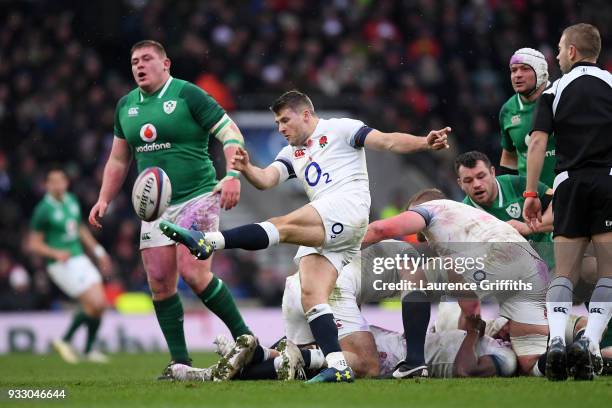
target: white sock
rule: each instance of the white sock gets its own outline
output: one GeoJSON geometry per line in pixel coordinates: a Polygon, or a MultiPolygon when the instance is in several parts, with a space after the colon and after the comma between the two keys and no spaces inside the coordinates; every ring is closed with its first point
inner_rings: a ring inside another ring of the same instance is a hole
{"type": "Polygon", "coordinates": [[[216,250],[220,250],[225,248],[225,239],[222,233],[220,232],[208,232],[204,234],[205,239],[210,242],[210,243],[213,247],[216,250]]]}
{"type": "Polygon", "coordinates": [[[274,246],[279,244],[280,240],[280,235],[278,230],[275,225],[267,221],[264,222],[259,223],[255,223],[261,226],[265,231],[268,237],[269,241],[268,247],[274,246]]]}
{"type": "Polygon", "coordinates": [[[572,306],[572,302],[546,302],[546,306],[549,330],[549,343],[556,337],[560,337],[565,345],[565,334],[566,326],[572,306]]]}
{"type": "Polygon", "coordinates": [[[270,359],[270,355],[271,351],[270,349],[262,346],[262,349],[264,354],[263,359],[262,361],[266,361],[266,360],[270,359]]]}
{"type": "Polygon", "coordinates": [[[274,367],[277,372],[280,367],[282,362],[282,360],[281,356],[277,356],[274,360],[274,367]]]}
{"type": "Polygon", "coordinates": [[[540,370],[538,366],[538,361],[536,361],[532,370],[531,375],[537,377],[543,377],[544,375],[540,370]]]}
{"type": "Polygon", "coordinates": [[[322,350],[318,349],[311,349],[310,352],[310,365],[306,368],[313,369],[319,369],[325,366],[326,364],[326,360],[324,355],[323,354],[322,350]]]}
{"type": "Polygon", "coordinates": [[[572,306],[573,284],[567,277],[562,276],[558,276],[551,281],[546,296],[546,306],[549,329],[549,344],[555,337],[560,337],[565,345],[565,331],[570,311],[572,306]]]}
{"type": "Polygon", "coordinates": [[[589,305],[589,313],[588,320],[584,336],[591,340],[591,342],[597,345],[600,343],[602,335],[612,315],[612,278],[600,278],[597,283],[592,295],[589,305]]]}
{"type": "Polygon", "coordinates": [[[348,368],[345,358],[342,352],[332,352],[325,356],[325,358],[328,367],[332,367],[337,369],[340,370],[348,368]]]}

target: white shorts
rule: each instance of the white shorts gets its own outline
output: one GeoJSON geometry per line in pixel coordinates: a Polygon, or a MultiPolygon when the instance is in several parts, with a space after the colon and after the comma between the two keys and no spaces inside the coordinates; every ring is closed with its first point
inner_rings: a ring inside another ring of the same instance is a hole
{"type": "MultiPolygon", "coordinates": [[[[481,287],[486,281],[490,288],[493,283],[502,283],[506,281],[518,282],[532,286],[530,290],[509,290],[502,289],[497,292],[490,290],[476,290],[477,297],[495,299],[499,305],[499,315],[519,323],[539,325],[548,325],[545,315],[545,299],[548,283],[548,269],[544,261],[533,256],[516,245],[502,243],[492,251],[512,251],[515,255],[510,263],[498,259],[494,256],[489,256],[484,262],[484,270],[478,270],[466,271],[463,275],[464,282],[476,283],[481,287]]],[[[426,268],[425,275],[428,282],[448,282],[448,274],[444,269],[426,268]]],[[[490,244],[492,248],[497,246],[494,244],[490,244]]]]}
{"type": "Polygon", "coordinates": [[[69,258],[66,262],[56,262],[49,264],[47,269],[51,279],[64,293],[73,298],[77,298],[93,285],[102,282],[101,275],[89,258],[85,255],[80,255],[69,258]]]}
{"type": "Polygon", "coordinates": [[[294,259],[297,265],[301,257],[316,253],[322,255],[331,262],[339,273],[345,265],[349,263],[359,250],[369,222],[370,200],[369,192],[356,193],[331,194],[311,202],[310,205],[314,207],[323,221],[326,236],[323,246],[315,248],[300,246],[294,259]]]}
{"type": "MultiPolygon", "coordinates": [[[[351,280],[349,274],[341,274],[329,299],[330,304],[338,330],[338,338],[341,339],[355,332],[362,331],[370,331],[369,325],[361,313],[355,297],[354,284],[351,280]]],[[[298,273],[287,277],[282,304],[282,312],[286,337],[296,344],[303,345],[315,342],[301,302],[301,287],[298,273]]]]}
{"type": "Polygon", "coordinates": [[[214,231],[218,231],[219,225],[220,203],[220,195],[209,192],[193,198],[185,202],[169,206],[157,220],[150,222],[142,221],[141,226],[140,245],[140,249],[173,245],[176,243],[161,233],[159,225],[162,220],[166,220],[175,223],[184,228],[190,228],[194,226],[199,230],[207,232],[214,231]]]}

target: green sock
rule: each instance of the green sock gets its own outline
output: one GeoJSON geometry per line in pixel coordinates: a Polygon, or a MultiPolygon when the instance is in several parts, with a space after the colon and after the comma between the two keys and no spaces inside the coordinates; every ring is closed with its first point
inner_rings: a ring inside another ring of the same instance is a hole
{"type": "Polygon", "coordinates": [[[76,331],[86,320],[87,316],[82,310],[78,310],[74,315],[71,323],[67,331],[63,337],[64,342],[70,342],[73,336],[76,331]]]}
{"type": "Polygon", "coordinates": [[[100,326],[101,320],[100,318],[93,317],[87,316],[85,322],[88,329],[86,344],[84,351],[86,354],[90,352],[95,341],[98,330],[100,326]]]}
{"type": "Polygon", "coordinates": [[[253,334],[243,320],[241,315],[229,290],[223,281],[214,276],[204,291],[198,295],[205,305],[226,324],[234,339],[243,334],[253,334]]]}
{"type": "Polygon", "coordinates": [[[187,349],[184,332],[183,323],[184,315],[182,305],[178,293],[177,293],[168,298],[160,301],[153,301],[154,307],[159,324],[168,346],[172,359],[176,361],[185,361],[189,360],[189,355],[187,349]]]}

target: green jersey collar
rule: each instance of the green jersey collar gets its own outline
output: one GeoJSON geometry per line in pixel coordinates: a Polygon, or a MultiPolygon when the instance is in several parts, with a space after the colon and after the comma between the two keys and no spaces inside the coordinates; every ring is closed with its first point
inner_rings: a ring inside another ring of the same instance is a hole
{"type": "Polygon", "coordinates": [[[58,207],[62,205],[65,202],[66,196],[64,193],[64,199],[60,201],[53,197],[50,193],[46,193],[44,197],[45,202],[46,201],[54,207],[58,207]]]}
{"type": "Polygon", "coordinates": [[[157,99],[161,99],[167,90],[169,86],[173,79],[173,78],[171,75],[161,89],[151,94],[143,94],[142,90],[139,90],[139,98],[140,102],[143,102],[147,97],[147,99],[153,97],[157,94],[157,99]]]}

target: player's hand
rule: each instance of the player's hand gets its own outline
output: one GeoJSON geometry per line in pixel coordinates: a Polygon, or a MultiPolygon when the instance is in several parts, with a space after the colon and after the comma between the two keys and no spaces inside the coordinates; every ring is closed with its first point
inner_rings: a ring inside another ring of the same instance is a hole
{"type": "Polygon", "coordinates": [[[104,217],[108,207],[108,203],[104,201],[98,200],[91,210],[88,219],[89,223],[93,226],[97,228],[101,228],[102,227],[99,220],[104,217]]]}
{"type": "Polygon", "coordinates": [[[449,148],[448,139],[448,135],[452,130],[449,126],[439,130],[434,130],[430,131],[426,138],[428,146],[432,150],[439,150],[449,148]]]}
{"type": "Polygon", "coordinates": [[[536,230],[538,223],[542,223],[542,211],[541,202],[539,198],[535,197],[529,197],[525,199],[523,210],[523,217],[528,225],[532,230],[536,230]]]}
{"type": "Polygon", "coordinates": [[[516,220],[510,220],[506,222],[519,232],[522,236],[526,236],[531,234],[535,232],[534,231],[530,226],[523,222],[516,220]]]}
{"type": "Polygon", "coordinates": [[[250,159],[247,151],[243,147],[238,147],[234,155],[231,160],[230,164],[232,168],[238,171],[242,172],[246,171],[247,168],[250,164],[250,159]]]}
{"type": "Polygon", "coordinates": [[[221,208],[225,210],[229,210],[237,205],[239,201],[240,197],[240,181],[238,178],[226,176],[217,184],[213,190],[213,193],[221,192],[220,204],[221,208]]]}
{"type": "Polygon", "coordinates": [[[465,317],[466,327],[468,334],[470,331],[477,332],[479,337],[483,337],[485,333],[486,323],[481,319],[480,315],[470,315],[465,317]]]}
{"type": "Polygon", "coordinates": [[[54,253],[54,257],[57,261],[62,262],[66,262],[71,257],[71,253],[69,251],[61,250],[56,250],[54,253]]]}

